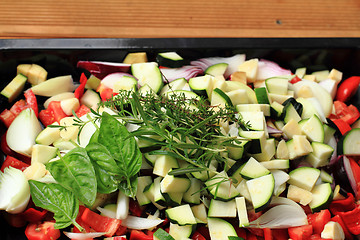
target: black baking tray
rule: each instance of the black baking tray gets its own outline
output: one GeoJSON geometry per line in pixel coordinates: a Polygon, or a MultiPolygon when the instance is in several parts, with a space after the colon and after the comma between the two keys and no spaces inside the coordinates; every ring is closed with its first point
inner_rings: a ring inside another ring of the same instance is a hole
{"type": "MultiPolygon", "coordinates": [[[[344,73],[344,79],[349,76],[360,75],[360,38],[159,38],[118,39],[109,38],[105,39],[6,39],[0,40],[0,90],[16,75],[16,65],[23,63],[36,63],[44,67],[48,72],[48,77],[70,74],[77,80],[84,69],[76,69],[76,63],[80,60],[89,60],[121,62],[129,52],[146,51],[150,60],[154,60],[157,53],[165,51],[176,51],[186,59],[195,59],[203,57],[220,56],[231,56],[237,53],[245,53],[248,59],[255,57],[274,61],[284,68],[294,71],[300,67],[307,67],[307,72],[336,68],[344,73]]],[[[9,240],[26,239],[23,228],[18,229],[10,227],[0,213],[0,239],[9,240]]],[[[351,101],[360,108],[360,94],[356,94],[351,101]]],[[[6,104],[1,104],[0,110],[7,108],[6,104]]],[[[3,153],[0,162],[3,162],[3,153]]]]}

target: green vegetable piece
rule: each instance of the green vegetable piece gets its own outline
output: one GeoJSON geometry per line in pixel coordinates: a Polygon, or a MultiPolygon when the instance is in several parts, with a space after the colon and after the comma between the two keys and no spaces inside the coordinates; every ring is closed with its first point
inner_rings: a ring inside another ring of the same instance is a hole
{"type": "Polygon", "coordinates": [[[65,156],[56,161],[49,162],[46,166],[49,171],[56,181],[65,187],[73,191],[77,198],[83,203],[88,206],[92,206],[95,201],[96,197],[97,189],[97,185],[95,171],[87,154],[84,148],[77,147],[68,152],[65,156]]]}
{"type": "Polygon", "coordinates": [[[102,120],[101,124],[98,138],[98,142],[105,146],[111,154],[117,163],[120,170],[120,180],[125,181],[126,184],[121,184],[123,190],[127,195],[131,197],[135,197],[137,184],[133,184],[135,178],[133,178],[140,170],[142,162],[142,155],[134,137],[129,137],[130,134],[124,125],[121,124],[116,118],[105,112],[102,115],[102,120]]]}
{"type": "Polygon", "coordinates": [[[73,192],[56,183],[48,183],[48,184],[32,180],[29,180],[30,190],[32,199],[36,206],[43,208],[54,213],[54,218],[56,222],[54,226],[56,229],[60,229],[65,228],[73,224],[80,229],[83,229],[75,221],[78,214],[79,207],[79,203],[73,192]]]}

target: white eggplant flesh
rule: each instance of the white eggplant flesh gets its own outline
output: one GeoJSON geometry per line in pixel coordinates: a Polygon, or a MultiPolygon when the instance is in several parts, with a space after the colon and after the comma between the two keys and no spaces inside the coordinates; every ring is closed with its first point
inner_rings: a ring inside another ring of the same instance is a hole
{"type": "Polygon", "coordinates": [[[33,145],[35,145],[35,140],[38,135],[42,130],[41,125],[34,112],[31,108],[27,108],[20,113],[13,121],[9,127],[6,136],[6,140],[9,148],[16,152],[27,156],[31,156],[32,150],[33,145]]]}
{"type": "Polygon", "coordinates": [[[30,188],[28,182],[25,175],[22,171],[12,167],[8,167],[4,169],[4,173],[0,172],[0,210],[5,210],[10,213],[14,214],[19,213],[25,210],[29,202],[30,198],[30,188]]]}

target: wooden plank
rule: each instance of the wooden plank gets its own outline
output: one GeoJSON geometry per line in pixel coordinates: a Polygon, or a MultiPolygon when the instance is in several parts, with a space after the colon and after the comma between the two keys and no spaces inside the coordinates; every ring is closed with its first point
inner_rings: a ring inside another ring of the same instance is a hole
{"type": "Polygon", "coordinates": [[[184,0],[180,1],[170,0],[134,0],[64,0],[60,1],[50,0],[35,0],[31,1],[21,0],[1,0],[0,33],[0,38],[23,37],[129,37],[360,37],[360,0],[327,1],[323,0],[240,0],[236,1],[226,0],[221,1],[209,0],[184,0]]]}

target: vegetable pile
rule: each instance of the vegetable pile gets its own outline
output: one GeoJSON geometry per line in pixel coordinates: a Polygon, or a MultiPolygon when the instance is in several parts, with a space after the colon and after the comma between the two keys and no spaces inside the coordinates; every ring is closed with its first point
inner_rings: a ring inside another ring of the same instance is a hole
{"type": "Polygon", "coordinates": [[[3,110],[0,114],[0,119],[6,132],[1,136],[1,149],[6,156],[0,171],[0,208],[8,223],[15,227],[25,227],[25,235],[29,240],[66,238],[75,239],[145,239],[174,240],[293,239],[355,239],[360,233],[360,129],[359,110],[349,103],[359,86],[360,77],[354,76],[343,80],[341,71],[334,69],[307,74],[305,67],[292,72],[273,62],[261,59],[248,59],[242,54],[226,57],[205,58],[189,61],[174,52],[158,53],[156,60],[148,62],[146,53],[129,53],[122,63],[79,61],[77,66],[84,70],[77,84],[70,75],[47,79],[47,70],[36,64],[20,64],[17,69],[17,75],[1,92],[1,97],[12,104],[11,108],[3,110]]]}

